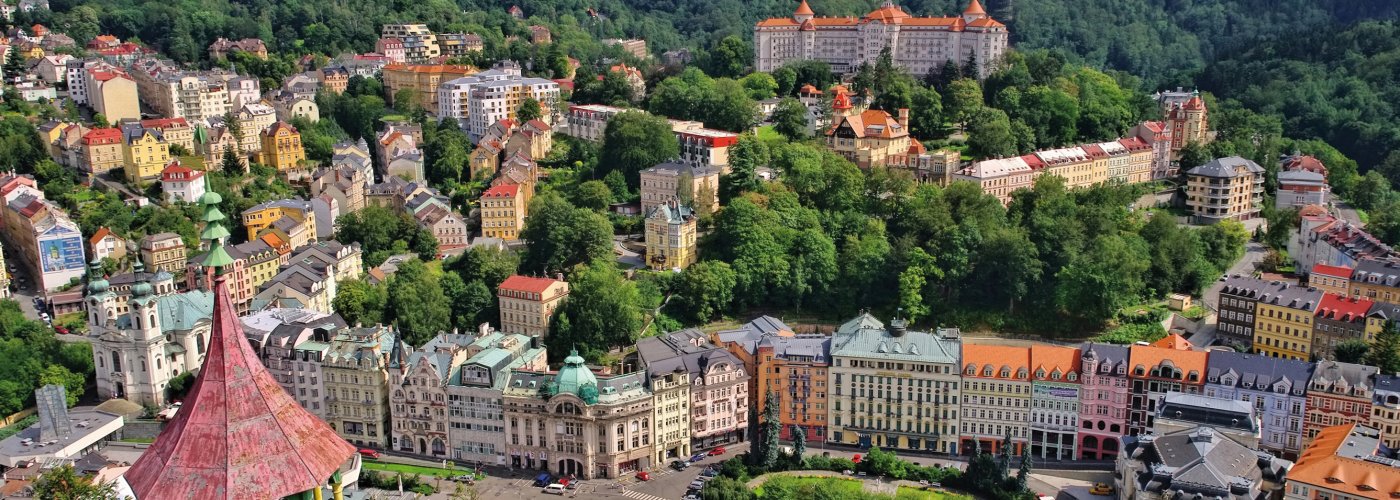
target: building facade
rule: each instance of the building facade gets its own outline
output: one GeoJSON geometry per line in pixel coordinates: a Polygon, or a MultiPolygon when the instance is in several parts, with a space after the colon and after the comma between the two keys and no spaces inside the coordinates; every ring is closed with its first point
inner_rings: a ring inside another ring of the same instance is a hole
{"type": "MultiPolygon", "coordinates": [[[[88,335],[92,343],[98,396],[103,399],[122,398],[138,404],[160,407],[167,402],[167,389],[170,381],[182,373],[198,371],[203,362],[209,340],[213,310],[213,295],[206,290],[159,294],[153,284],[143,279],[132,285],[125,312],[120,311],[118,294],[110,288],[106,279],[96,278],[88,283],[86,299],[88,335]]],[[[138,276],[144,275],[144,269],[138,261],[135,268],[138,276]]]]}
{"type": "Polygon", "coordinates": [[[408,353],[394,352],[407,358],[396,360],[399,368],[390,372],[389,384],[393,391],[389,401],[393,429],[389,446],[394,450],[440,459],[451,458],[449,439],[448,389],[451,376],[468,357],[466,345],[473,339],[467,335],[443,333],[435,337],[423,346],[408,353]]]}
{"type": "Polygon", "coordinates": [[[1323,298],[1323,293],[1315,289],[1283,284],[1278,291],[1261,296],[1257,304],[1256,315],[1255,336],[1252,346],[1253,352],[1277,358],[1308,360],[1312,349],[1312,335],[1314,328],[1314,317],[1323,298]]]}
{"type": "Polygon", "coordinates": [[[655,465],[653,458],[655,427],[652,396],[642,371],[620,375],[596,376],[575,351],[556,372],[513,370],[503,392],[507,458],[508,465],[513,468],[546,471],[558,476],[570,476],[584,479],[625,477],[655,465]]]}
{"type": "Polygon", "coordinates": [[[935,332],[909,331],[904,320],[895,318],[886,325],[867,313],[840,325],[833,336],[828,403],[829,442],[890,449],[903,449],[952,454],[958,454],[960,376],[959,359],[963,347],[957,330],[939,330],[935,332]]]}
{"type": "Polygon", "coordinates": [[[1304,361],[1275,358],[1254,354],[1220,351],[1214,351],[1209,354],[1206,384],[1203,393],[1206,397],[1248,402],[1259,417],[1259,448],[1279,456],[1296,458],[1303,449],[1303,424],[1306,419],[1307,389],[1312,376],[1313,365],[1304,361]]]}
{"type": "Polygon", "coordinates": [[[888,0],[879,8],[862,17],[818,17],[804,0],[790,18],[771,18],[757,22],[754,33],[755,65],[757,71],[772,71],[789,62],[811,60],[826,62],[838,73],[854,72],[862,63],[874,64],[883,48],[889,47],[895,64],[915,75],[923,75],[940,70],[948,61],[961,66],[975,63],[979,80],[990,73],[1008,47],[1009,32],[1003,24],[989,17],[978,1],[972,0],[960,17],[912,17],[888,0]]]}
{"type": "Polygon", "coordinates": [[[1033,345],[1030,349],[1031,376],[1030,433],[1030,456],[1040,460],[1075,460],[1078,456],[1077,446],[1080,409],[1080,377],[1082,358],[1078,348],[1046,345],[1033,345]]]}
{"type": "Polygon", "coordinates": [[[1078,439],[1079,458],[1086,460],[1112,459],[1122,451],[1122,437],[1128,432],[1128,405],[1131,399],[1131,382],[1128,374],[1130,350],[1127,346],[1108,344],[1086,343],[1080,346],[1082,366],[1078,439]]]}
{"type": "Polygon", "coordinates": [[[646,214],[651,213],[652,209],[668,203],[672,200],[678,200],[691,207],[707,207],[711,213],[718,211],[719,207],[718,189],[721,172],[719,168],[704,166],[697,167],[678,162],[667,162],[643,170],[640,174],[640,191],[641,213],[646,214]]]}
{"type": "Polygon", "coordinates": [[[523,229],[527,211],[526,202],[520,194],[521,186],[508,184],[492,186],[483,193],[480,200],[481,226],[483,236],[489,238],[496,238],[506,241],[514,241],[520,238],[520,233],[523,229]]]}
{"type": "Polygon", "coordinates": [[[975,447],[985,453],[1000,453],[1004,438],[1009,437],[1014,449],[1008,452],[1013,455],[1021,455],[1028,447],[1030,410],[1032,397],[1029,348],[987,345],[964,345],[962,360],[963,386],[962,390],[960,446],[962,454],[972,454],[975,447]]]}
{"type": "Polygon", "coordinates": [[[519,334],[535,337],[543,337],[548,335],[550,322],[556,310],[564,304],[569,292],[569,284],[561,279],[540,278],[512,275],[499,285],[497,291],[500,313],[501,331],[508,334],[519,334]]]}
{"type": "Polygon", "coordinates": [[[327,408],[325,418],[338,435],[356,445],[387,449],[391,444],[389,371],[402,369],[396,361],[406,357],[402,352],[406,349],[395,330],[386,326],[379,325],[367,327],[352,327],[341,330],[333,337],[322,361],[327,408]]]}
{"type": "Polygon", "coordinates": [[[145,236],[140,243],[140,249],[142,260],[154,271],[158,272],[162,271],[175,274],[184,272],[186,261],[186,249],[183,239],[176,233],[166,232],[145,236]]]}
{"type": "Polygon", "coordinates": [[[505,334],[484,326],[466,349],[469,357],[453,372],[447,389],[448,404],[449,436],[452,459],[462,461],[506,466],[506,432],[503,404],[503,392],[512,370],[547,371],[544,346],[539,339],[517,334],[505,334]]]}
{"type": "Polygon", "coordinates": [[[296,128],[283,121],[278,121],[273,125],[260,133],[261,144],[260,163],[273,168],[279,172],[282,172],[296,168],[307,159],[301,140],[301,135],[296,128]]]}
{"type": "Polygon", "coordinates": [[[684,269],[698,260],[697,235],[697,217],[691,208],[673,200],[666,204],[655,207],[645,218],[644,238],[646,245],[646,259],[648,266],[655,270],[684,269]]]}
{"type": "Polygon", "coordinates": [[[1349,424],[1369,424],[1373,410],[1374,382],[1378,370],[1373,367],[1327,360],[1316,363],[1306,392],[1307,402],[1305,409],[1307,416],[1303,426],[1304,448],[1311,446],[1322,430],[1334,426],[1349,424]]]}
{"type": "Polygon", "coordinates": [[[1257,217],[1262,209],[1264,190],[1264,169],[1252,161],[1236,156],[1216,159],[1187,171],[1187,185],[1186,192],[1188,209],[1198,223],[1212,223],[1224,220],[1245,220],[1257,217]]]}

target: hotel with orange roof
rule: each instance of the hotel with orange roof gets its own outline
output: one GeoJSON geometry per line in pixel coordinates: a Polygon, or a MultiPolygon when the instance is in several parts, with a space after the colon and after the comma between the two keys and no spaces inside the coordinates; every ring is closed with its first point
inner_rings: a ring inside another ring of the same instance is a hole
{"type": "Polygon", "coordinates": [[[1029,422],[1032,388],[1030,366],[1030,348],[1022,347],[971,344],[963,346],[962,369],[963,380],[961,414],[960,452],[970,454],[975,446],[986,452],[996,453],[1000,451],[1004,439],[1009,436],[1013,445],[1012,455],[1019,455],[1025,450],[1029,435],[1029,422]]]}
{"type": "Polygon", "coordinates": [[[820,17],[802,0],[791,17],[764,19],[755,25],[755,66],[758,71],[771,71],[789,62],[807,60],[827,62],[837,74],[854,71],[860,64],[875,61],[884,47],[890,47],[895,64],[915,75],[924,75],[938,70],[951,61],[961,66],[976,61],[980,78],[987,75],[1008,48],[1009,32],[1005,25],[991,18],[978,0],[972,0],[960,16],[940,17],[913,17],[889,0],[863,17],[820,17]]]}
{"type": "Polygon", "coordinates": [[[1382,446],[1380,430],[1360,424],[1346,424],[1321,429],[1313,443],[1299,458],[1288,474],[1284,498],[1288,500],[1343,499],[1392,499],[1400,497],[1400,462],[1397,462],[1393,451],[1382,446]]]}

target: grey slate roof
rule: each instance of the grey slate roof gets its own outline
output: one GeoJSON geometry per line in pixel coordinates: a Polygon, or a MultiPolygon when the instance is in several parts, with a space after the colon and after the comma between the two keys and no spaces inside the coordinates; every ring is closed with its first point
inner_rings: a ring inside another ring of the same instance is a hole
{"type": "Polygon", "coordinates": [[[656,337],[650,337],[640,340],[637,344],[638,355],[645,365],[648,376],[655,378],[678,371],[687,371],[692,382],[698,377],[702,377],[713,365],[728,364],[735,367],[742,367],[741,363],[728,351],[712,344],[703,332],[691,328],[656,337]]]}
{"type": "Polygon", "coordinates": [[[898,334],[868,313],[862,314],[840,326],[833,336],[831,356],[855,357],[871,359],[899,360],[960,365],[961,343],[954,339],[947,339],[932,333],[916,331],[906,331],[898,334]]]}
{"type": "Polygon", "coordinates": [[[1242,168],[1249,173],[1262,174],[1265,170],[1254,162],[1238,156],[1231,156],[1213,160],[1203,165],[1190,169],[1186,174],[1218,178],[1232,178],[1237,176],[1237,169],[1242,168]]]}
{"type": "Polygon", "coordinates": [[[1257,500],[1267,497],[1262,489],[1264,480],[1277,480],[1293,463],[1249,448],[1208,427],[1197,427],[1159,436],[1127,436],[1123,437],[1125,453],[1144,467],[1140,472],[1124,479],[1135,483],[1139,490],[1164,494],[1166,498],[1213,498],[1239,500],[1257,500]]]}
{"type": "Polygon", "coordinates": [[[1312,312],[1316,310],[1322,299],[1324,292],[1311,287],[1304,287],[1285,284],[1276,291],[1262,294],[1259,298],[1260,303],[1312,312]]]}
{"type": "Polygon", "coordinates": [[[1186,421],[1215,428],[1244,430],[1257,432],[1256,415],[1250,403],[1245,401],[1233,399],[1214,398],[1201,395],[1176,392],[1170,392],[1165,395],[1157,413],[1158,417],[1186,421]]]}
{"type": "Polygon", "coordinates": [[[1084,360],[1096,359],[1099,363],[1099,374],[1113,374],[1120,367],[1126,368],[1129,361],[1130,347],[1123,345],[1086,342],[1079,346],[1084,360]]]}
{"type": "Polygon", "coordinates": [[[770,316],[764,315],[745,324],[736,329],[717,332],[717,337],[721,343],[735,343],[743,347],[749,354],[753,354],[757,345],[764,337],[778,335],[782,332],[792,332],[791,328],[779,319],[770,316]]]}
{"type": "Polygon", "coordinates": [[[1372,377],[1380,371],[1374,367],[1328,360],[1317,362],[1309,385],[1327,391],[1338,391],[1344,386],[1348,388],[1360,388],[1364,390],[1368,390],[1373,387],[1372,377]]]}
{"type": "Polygon", "coordinates": [[[1281,385],[1286,387],[1288,392],[1296,396],[1303,396],[1312,376],[1313,364],[1300,360],[1282,359],[1255,354],[1241,353],[1230,351],[1209,351],[1207,365],[1207,384],[1229,385],[1244,389],[1274,392],[1281,385]],[[1221,378],[1231,374],[1234,384],[1225,384],[1221,378]]]}
{"type": "Polygon", "coordinates": [[[1400,286],[1400,263],[1370,259],[1360,261],[1355,266],[1351,278],[1352,282],[1362,282],[1370,284],[1377,284],[1392,287],[1400,286]]]}

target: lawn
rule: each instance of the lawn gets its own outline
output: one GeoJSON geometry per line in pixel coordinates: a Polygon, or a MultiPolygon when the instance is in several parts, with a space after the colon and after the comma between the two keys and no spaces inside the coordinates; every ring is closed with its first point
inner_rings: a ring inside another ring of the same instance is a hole
{"type": "Polygon", "coordinates": [[[801,477],[781,476],[771,478],[753,491],[759,499],[768,498],[781,499],[798,498],[814,491],[820,491],[829,493],[828,498],[861,498],[863,487],[861,480],[825,477],[801,477]]]}
{"type": "Polygon", "coordinates": [[[786,139],[778,133],[772,125],[766,125],[758,128],[756,135],[756,137],[765,143],[777,142],[781,142],[786,139]]]}
{"type": "Polygon", "coordinates": [[[960,495],[945,491],[933,491],[901,486],[898,489],[895,500],[971,500],[971,497],[960,495]]]}
{"type": "Polygon", "coordinates": [[[399,464],[386,463],[377,461],[365,460],[362,467],[366,470],[373,470],[389,472],[401,472],[407,474],[420,474],[426,477],[437,476],[449,477],[469,473],[470,469],[465,468],[452,470],[442,468],[399,464]]]}

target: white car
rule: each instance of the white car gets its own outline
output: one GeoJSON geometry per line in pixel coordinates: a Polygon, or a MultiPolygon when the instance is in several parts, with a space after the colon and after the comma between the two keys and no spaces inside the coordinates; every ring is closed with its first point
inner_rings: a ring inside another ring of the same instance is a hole
{"type": "Polygon", "coordinates": [[[550,494],[561,495],[561,496],[566,494],[566,489],[565,485],[556,483],[546,486],[542,491],[543,493],[550,494]]]}

